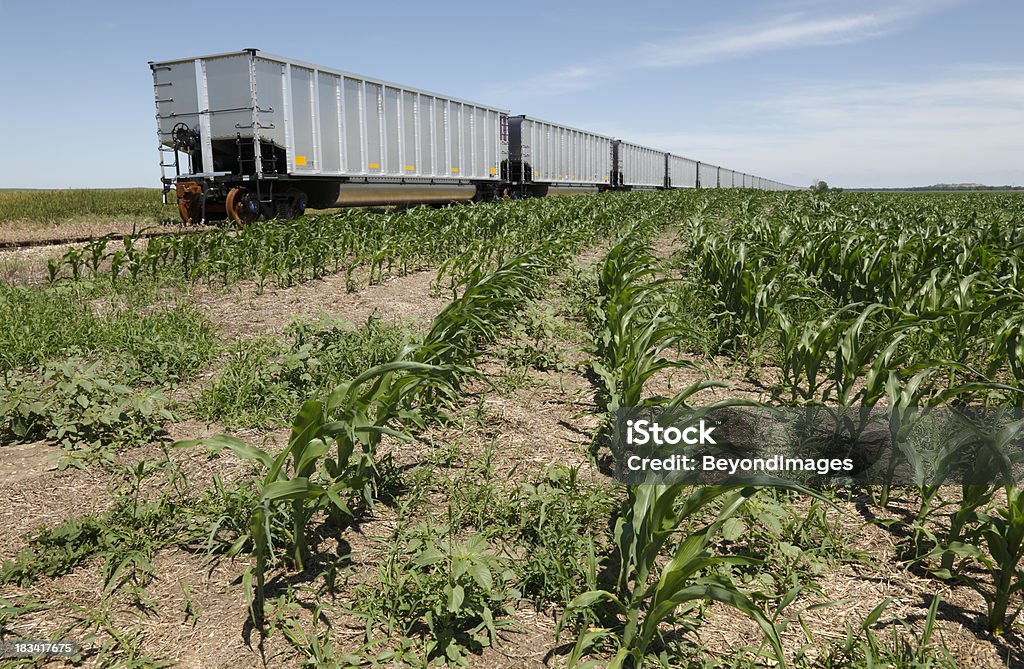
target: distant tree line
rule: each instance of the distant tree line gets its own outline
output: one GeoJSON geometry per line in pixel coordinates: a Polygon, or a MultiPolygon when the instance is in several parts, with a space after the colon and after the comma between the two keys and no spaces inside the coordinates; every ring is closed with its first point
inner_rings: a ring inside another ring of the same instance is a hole
{"type": "Polygon", "coordinates": [[[935,184],[933,185],[925,186],[890,188],[854,188],[849,190],[866,191],[955,191],[959,192],[972,191],[1017,191],[1024,190],[1024,186],[1010,186],[1008,185],[998,186],[975,184],[935,184]]]}

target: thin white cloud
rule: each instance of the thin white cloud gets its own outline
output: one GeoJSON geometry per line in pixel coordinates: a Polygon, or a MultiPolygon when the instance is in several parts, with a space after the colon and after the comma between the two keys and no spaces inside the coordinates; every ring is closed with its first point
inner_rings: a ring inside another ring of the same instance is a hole
{"type": "Polygon", "coordinates": [[[844,186],[904,186],[963,181],[1003,185],[1024,185],[1024,167],[1018,158],[1024,151],[1024,66],[1002,65],[978,65],[958,69],[941,78],[924,81],[865,81],[839,84],[823,83],[802,86],[788,94],[746,103],[754,112],[742,129],[720,128],[710,132],[640,132],[621,127],[621,134],[646,144],[747,171],[804,185],[817,176],[844,186]]]}
{"type": "Polygon", "coordinates": [[[906,0],[880,9],[869,9],[843,15],[825,17],[807,12],[793,13],[780,17],[749,24],[684,33],[673,38],[634,45],[607,59],[571,64],[539,76],[506,83],[483,92],[481,96],[522,99],[577,92],[590,89],[635,70],[694,66],[755,55],[759,53],[788,49],[856,43],[893,33],[911,19],[943,8],[960,0],[906,0]]]}
{"type": "Polygon", "coordinates": [[[578,65],[564,68],[521,80],[517,82],[501,86],[481,95],[481,99],[496,99],[506,98],[511,88],[517,95],[521,95],[526,91],[529,96],[538,97],[548,95],[577,92],[590,89],[601,80],[602,73],[600,68],[589,66],[578,65]]]}
{"type": "Polygon", "coordinates": [[[860,14],[830,18],[818,18],[802,14],[790,15],[771,22],[703,35],[687,35],[671,41],[647,45],[641,48],[633,62],[636,67],[673,67],[699,65],[774,50],[855,43],[891,33],[907,16],[906,12],[891,11],[860,14]]]}

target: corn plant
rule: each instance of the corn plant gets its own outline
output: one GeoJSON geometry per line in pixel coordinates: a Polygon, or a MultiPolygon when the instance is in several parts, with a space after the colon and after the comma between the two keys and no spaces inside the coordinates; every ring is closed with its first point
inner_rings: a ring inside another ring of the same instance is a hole
{"type": "Polygon", "coordinates": [[[822,322],[808,321],[798,324],[782,311],[778,310],[781,355],[779,364],[782,377],[782,382],[796,397],[805,402],[817,400],[821,391],[818,387],[827,377],[830,359],[843,336],[845,323],[842,317],[853,308],[852,305],[827,316],[822,322]]]}
{"type": "Polygon", "coordinates": [[[786,289],[786,274],[789,269],[785,265],[772,263],[766,258],[750,262],[751,252],[747,245],[741,242],[736,250],[732,249],[725,240],[712,236],[700,242],[704,248],[703,254],[698,261],[706,279],[715,291],[723,312],[732,318],[733,339],[730,343],[735,346],[763,331],[766,327],[776,305],[789,298],[786,289]]]}
{"type": "MultiPolygon", "coordinates": [[[[961,539],[936,548],[929,557],[940,557],[952,564],[957,557],[963,560],[960,568],[954,571],[940,567],[935,573],[940,576],[953,576],[965,582],[982,595],[987,605],[988,613],[987,628],[993,634],[1001,634],[1011,627],[1022,609],[1009,612],[1009,604],[1015,594],[1024,590],[1024,568],[1021,564],[1024,559],[1024,489],[1014,485],[1004,486],[1007,503],[986,511],[972,511],[969,520],[976,525],[961,539]],[[992,577],[991,586],[964,571],[967,564],[979,564],[992,577]]],[[[984,500],[985,494],[981,493],[964,500],[963,511],[984,500]]],[[[960,527],[956,530],[964,535],[964,528],[960,527]]]]}
{"type": "Polygon", "coordinates": [[[634,237],[627,237],[608,252],[599,277],[599,298],[598,303],[599,329],[595,337],[596,359],[591,365],[603,383],[605,409],[612,413],[621,407],[641,407],[644,384],[655,374],[665,369],[683,364],[666,358],[661,354],[678,340],[679,331],[657,303],[663,296],[658,292],[668,283],[666,279],[646,280],[654,274],[654,259],[645,246],[634,237]]]}
{"type": "MultiPolygon", "coordinates": [[[[664,624],[673,620],[678,609],[710,601],[724,602],[751,617],[762,627],[780,662],[784,659],[778,631],[758,607],[728,579],[708,574],[715,566],[748,561],[742,558],[711,555],[709,548],[726,521],[756,492],[755,488],[740,485],[698,486],[689,482],[672,485],[629,485],[623,508],[615,523],[614,540],[619,569],[614,589],[593,589],[575,598],[567,608],[567,614],[587,612],[612,624],[582,631],[568,661],[573,667],[603,644],[611,644],[614,654],[608,668],[640,667],[664,624]],[[670,537],[713,502],[723,504],[713,521],[682,539],[672,551],[659,579],[652,579],[655,563],[670,537]]],[[[668,322],[657,305],[668,281],[656,278],[656,263],[641,235],[633,230],[607,253],[599,276],[597,312],[601,328],[595,334],[596,361],[591,365],[604,384],[606,410],[613,412],[624,407],[656,406],[681,407],[690,396],[716,383],[698,381],[671,398],[643,398],[644,384],[657,372],[679,364],[664,357],[662,352],[676,341],[679,331],[668,322]]]]}
{"type": "MultiPolygon", "coordinates": [[[[998,329],[991,346],[988,369],[988,376],[994,376],[1005,361],[1007,367],[1017,388],[1024,388],[1024,315],[1024,311],[1020,308],[1024,301],[1018,299],[1015,303],[1012,311],[1015,315],[1005,319],[998,329]]],[[[1018,394],[1016,404],[1018,408],[1024,407],[1024,395],[1018,394]]]]}
{"type": "Polygon", "coordinates": [[[408,396],[429,382],[443,386],[449,370],[412,361],[395,361],[369,369],[352,380],[337,386],[325,401],[306,401],[295,417],[287,447],[276,456],[231,436],[221,435],[206,439],[177,442],[179,448],[202,444],[214,453],[226,448],[241,458],[259,463],[266,471],[260,486],[259,506],[252,508],[248,534],[241,535],[228,552],[234,555],[249,546],[254,562],[243,579],[250,593],[255,579],[255,598],[251,601],[254,620],[262,622],[266,572],[275,555],[273,526],[281,515],[289,518],[289,529],[284,535],[286,563],[301,572],[308,557],[307,534],[310,517],[318,511],[326,511],[342,522],[353,515],[350,498],[354,496],[369,504],[373,502],[377,444],[385,434],[404,441],[411,438],[404,432],[389,425],[395,420],[423,426],[423,414],[407,403],[408,396]]]}
{"type": "Polygon", "coordinates": [[[479,267],[466,280],[462,293],[445,306],[432,321],[431,327],[411,359],[429,364],[465,364],[482,354],[482,345],[497,339],[503,324],[514,311],[524,306],[527,301],[537,296],[544,283],[544,277],[554,269],[551,253],[558,241],[550,240],[543,246],[513,257],[490,273],[479,267]]]}
{"type": "Polygon", "coordinates": [[[294,418],[288,446],[276,456],[228,435],[178,443],[182,447],[202,444],[215,453],[226,448],[239,457],[259,463],[266,471],[260,486],[259,505],[252,509],[247,532],[238,538],[228,553],[236,554],[248,547],[254,560],[243,579],[248,592],[256,591],[251,606],[254,620],[262,626],[267,569],[281,551],[275,549],[275,541],[283,541],[286,565],[302,572],[308,559],[307,533],[311,516],[323,510],[341,522],[352,516],[351,497],[371,506],[375,498],[377,448],[384,435],[400,440],[411,440],[404,427],[421,428],[438,400],[455,396],[459,379],[473,373],[468,364],[480,354],[482,344],[495,337],[502,322],[539,288],[540,280],[548,269],[542,249],[514,257],[491,274],[474,276],[463,293],[438,314],[422,344],[404,348],[395,360],[370,368],[346,382],[338,383],[323,401],[306,401],[294,418]],[[283,517],[288,519],[282,538],[273,531],[283,517]]]}
{"type": "Polygon", "coordinates": [[[583,630],[569,658],[570,668],[605,643],[610,643],[614,652],[608,668],[640,667],[652,646],[660,637],[663,626],[673,620],[678,609],[709,601],[721,602],[748,616],[759,625],[774,650],[775,658],[784,666],[785,662],[778,630],[757,606],[729,580],[707,573],[720,565],[751,563],[748,558],[713,555],[709,549],[712,541],[720,534],[722,527],[756,492],[755,488],[738,484],[692,487],[688,484],[632,486],[614,530],[614,539],[619,568],[615,588],[591,590],[578,596],[567,606],[567,613],[608,606],[614,621],[613,625],[583,630]],[[721,508],[710,523],[684,537],[675,547],[659,576],[652,580],[658,556],[668,540],[680,527],[694,520],[700,512],[713,503],[721,503],[721,508]]]}
{"type": "Polygon", "coordinates": [[[921,493],[922,504],[927,503],[925,460],[927,454],[919,450],[909,437],[917,425],[936,408],[944,405],[951,400],[984,392],[1000,392],[1014,394],[1017,390],[1009,386],[989,381],[974,381],[938,388],[934,377],[951,368],[959,368],[970,374],[977,373],[950,361],[917,365],[905,370],[888,370],[886,374],[885,387],[890,435],[895,448],[890,458],[886,477],[882,485],[879,503],[883,507],[887,505],[895,470],[901,460],[909,465],[913,483],[921,493]]]}
{"type": "Polygon", "coordinates": [[[928,536],[935,548],[922,559],[939,559],[939,565],[932,572],[942,578],[963,580],[980,593],[988,604],[988,628],[994,633],[1000,633],[1011,625],[1020,611],[1008,614],[1009,601],[1015,593],[1024,589],[1024,493],[1015,482],[1014,470],[1024,459],[1018,444],[1024,420],[1018,420],[994,429],[976,426],[973,422],[961,420],[962,428],[952,437],[937,464],[938,476],[922,493],[926,501],[914,525],[915,532],[928,536]],[[945,479],[955,468],[963,470],[960,498],[949,518],[948,529],[941,531],[929,529],[928,517],[943,507],[932,509],[926,505],[935,500],[945,479]],[[967,567],[975,564],[983,566],[992,577],[991,587],[976,579],[967,567]],[[1005,494],[1006,504],[993,504],[1000,489],[1005,494]]]}
{"type": "Polygon", "coordinates": [[[271,281],[283,286],[315,279],[332,272],[344,272],[354,289],[361,269],[370,283],[379,283],[389,276],[438,266],[438,285],[447,280],[454,287],[461,286],[478,267],[489,272],[528,248],[537,246],[556,236],[569,254],[595,241],[612,235],[632,220],[652,222],[684,212],[696,194],[629,193],[602,198],[576,198],[492,203],[438,210],[423,207],[388,213],[349,211],[333,215],[303,217],[293,221],[260,221],[237,231],[227,228],[161,236],[141,248],[134,233],[125,238],[125,249],[106,253],[106,239],[91,243],[88,256],[83,249],[70,249],[55,267],[54,281],[67,271],[73,281],[82,277],[82,270],[91,266],[93,274],[137,281],[145,276],[167,274],[190,281],[226,284],[237,280],[253,280],[261,287],[271,281]]]}
{"type": "Polygon", "coordinates": [[[982,562],[988,569],[993,578],[993,591],[988,594],[983,590],[988,608],[989,630],[996,634],[1000,634],[1013,624],[1021,609],[1007,615],[1010,598],[1016,593],[1024,590],[1024,568],[1020,567],[1024,555],[1024,489],[1014,485],[1004,487],[1007,501],[1006,505],[980,517],[980,534],[990,555],[988,559],[983,558],[982,562]]]}

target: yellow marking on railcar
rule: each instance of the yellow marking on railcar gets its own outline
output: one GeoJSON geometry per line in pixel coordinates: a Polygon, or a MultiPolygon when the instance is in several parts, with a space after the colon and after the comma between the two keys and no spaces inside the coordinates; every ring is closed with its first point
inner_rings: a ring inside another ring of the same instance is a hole
{"type": "Polygon", "coordinates": [[[369,163],[369,169],[379,169],[380,167],[381,166],[377,163],[369,163]]]}
{"type": "Polygon", "coordinates": [[[295,164],[298,166],[303,166],[307,164],[307,160],[305,156],[300,155],[296,155],[295,158],[295,164]]]}

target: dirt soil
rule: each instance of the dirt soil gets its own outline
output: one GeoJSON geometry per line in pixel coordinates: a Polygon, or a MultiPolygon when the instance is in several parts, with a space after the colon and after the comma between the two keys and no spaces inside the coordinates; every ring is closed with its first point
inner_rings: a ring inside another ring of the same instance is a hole
{"type": "Polygon", "coordinates": [[[9,221],[0,225],[0,246],[8,246],[17,244],[46,242],[55,244],[107,236],[122,236],[140,232],[151,233],[168,233],[195,230],[198,226],[186,226],[179,223],[161,223],[151,220],[108,220],[83,218],[70,220],[55,224],[36,223],[21,221],[9,221]]]}
{"type": "Polygon", "coordinates": [[[449,299],[435,295],[431,287],[437,276],[434,271],[420,271],[404,276],[387,278],[382,284],[369,286],[354,292],[347,291],[345,275],[332,275],[322,279],[286,288],[268,287],[261,293],[255,292],[250,285],[218,292],[199,287],[194,295],[204,312],[223,335],[230,338],[280,334],[297,317],[312,319],[323,313],[342,318],[354,324],[362,324],[372,314],[387,321],[427,324],[449,299]]]}

